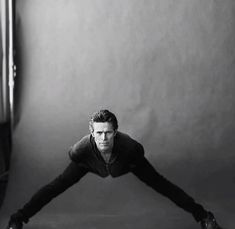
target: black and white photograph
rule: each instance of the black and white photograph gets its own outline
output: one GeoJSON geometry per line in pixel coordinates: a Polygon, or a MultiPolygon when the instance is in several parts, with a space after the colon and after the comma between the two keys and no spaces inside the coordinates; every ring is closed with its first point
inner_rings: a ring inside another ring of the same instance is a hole
{"type": "Polygon", "coordinates": [[[0,0],[0,229],[231,229],[235,228],[235,1],[230,0],[28,0],[0,0]]]}

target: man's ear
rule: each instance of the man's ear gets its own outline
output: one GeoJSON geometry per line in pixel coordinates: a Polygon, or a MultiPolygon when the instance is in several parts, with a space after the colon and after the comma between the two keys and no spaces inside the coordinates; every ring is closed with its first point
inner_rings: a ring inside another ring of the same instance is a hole
{"type": "Polygon", "coordinates": [[[91,135],[94,137],[94,130],[90,124],[89,126],[89,130],[91,135]]]}

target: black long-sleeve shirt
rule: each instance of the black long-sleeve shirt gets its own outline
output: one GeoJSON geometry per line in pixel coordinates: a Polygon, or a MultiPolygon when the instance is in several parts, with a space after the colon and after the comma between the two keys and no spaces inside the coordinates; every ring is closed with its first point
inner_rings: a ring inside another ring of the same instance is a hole
{"type": "Polygon", "coordinates": [[[71,186],[79,181],[86,173],[91,172],[96,174],[102,177],[106,177],[110,175],[113,177],[117,177],[125,174],[131,172],[139,178],[143,182],[171,200],[177,205],[192,214],[197,221],[199,221],[206,217],[207,213],[205,209],[199,204],[195,202],[193,198],[188,195],[181,189],[169,181],[157,172],[144,156],[144,150],[142,145],[127,135],[117,131],[114,141],[114,144],[111,156],[108,163],[105,161],[96,146],[94,139],[91,135],[87,135],[78,142],[70,149],[69,154],[71,162],[61,175],[35,193],[29,202],[24,205],[14,216],[20,218],[20,220],[26,222],[44,206],[61,193],[71,186]]]}

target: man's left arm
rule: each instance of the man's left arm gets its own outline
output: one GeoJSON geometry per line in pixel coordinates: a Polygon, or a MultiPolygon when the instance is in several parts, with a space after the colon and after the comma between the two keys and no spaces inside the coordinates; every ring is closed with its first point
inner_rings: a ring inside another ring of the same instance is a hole
{"type": "Polygon", "coordinates": [[[132,168],[132,173],[136,176],[142,181],[149,186],[159,193],[170,199],[172,201],[178,206],[182,208],[186,211],[191,213],[194,217],[196,221],[200,221],[201,220],[207,216],[207,212],[201,205],[196,203],[192,197],[191,197],[187,194],[180,188],[168,180],[163,176],[155,170],[155,169],[144,156],[141,159],[136,166],[132,168]]]}
{"type": "Polygon", "coordinates": [[[143,146],[139,144],[137,148],[137,151],[132,162],[131,167],[131,172],[136,176],[142,181],[149,186],[159,193],[170,199],[172,201],[178,206],[188,212],[191,213],[197,222],[200,222],[203,229],[221,229],[215,220],[213,214],[204,209],[203,206],[195,202],[196,201],[179,187],[168,180],[158,172],[156,170],[144,156],[144,151],[143,146]]]}

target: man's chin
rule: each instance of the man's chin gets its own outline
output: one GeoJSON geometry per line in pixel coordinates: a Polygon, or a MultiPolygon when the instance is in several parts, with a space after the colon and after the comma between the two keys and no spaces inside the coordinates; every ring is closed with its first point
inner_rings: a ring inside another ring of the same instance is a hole
{"type": "Polygon", "coordinates": [[[100,146],[99,149],[100,151],[105,152],[110,150],[110,147],[108,146],[100,146]]]}

